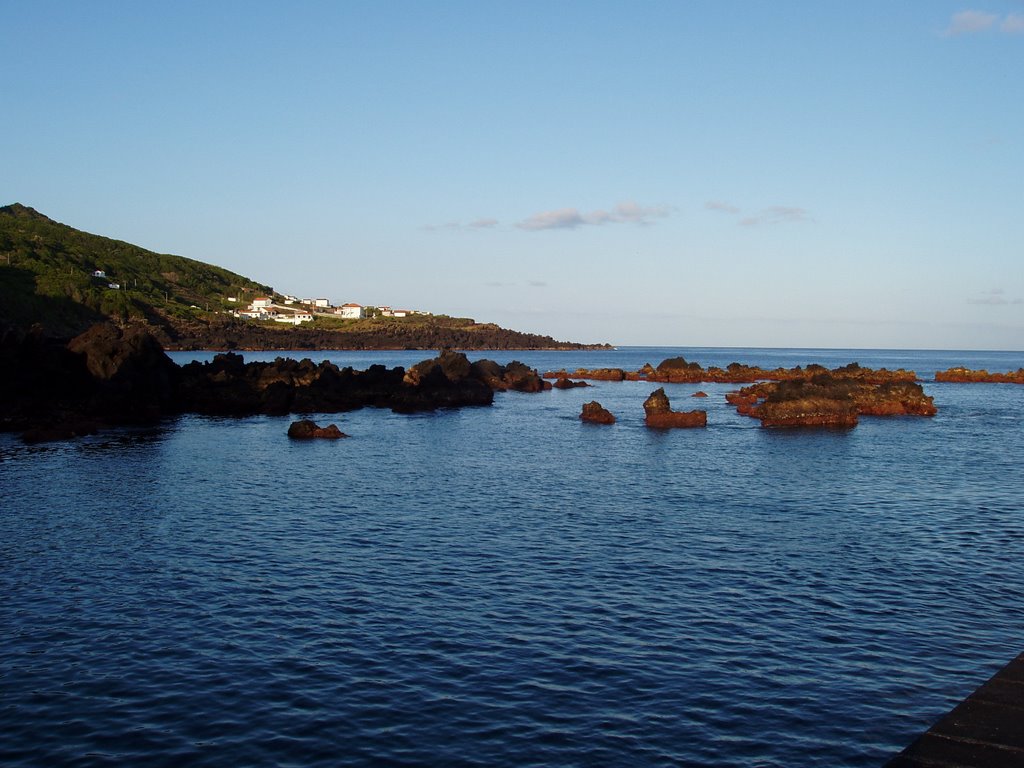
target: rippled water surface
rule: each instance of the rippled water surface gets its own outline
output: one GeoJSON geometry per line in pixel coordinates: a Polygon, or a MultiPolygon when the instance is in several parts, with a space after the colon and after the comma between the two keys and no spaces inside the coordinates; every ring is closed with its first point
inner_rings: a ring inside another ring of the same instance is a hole
{"type": "MultiPolygon", "coordinates": [[[[737,415],[722,399],[727,386],[703,385],[707,400],[688,399],[698,386],[665,385],[675,407],[708,409],[707,430],[649,431],[642,426],[642,403],[652,384],[603,382],[579,391],[498,395],[494,407],[406,416],[371,409],[314,419],[337,422],[353,438],[338,442],[290,443],[286,418],[179,418],[153,430],[111,432],[65,444],[27,445],[0,434],[0,764],[18,765],[878,766],[1020,650],[1024,631],[1023,387],[925,383],[940,409],[935,419],[865,419],[852,431],[771,431],[737,415]],[[612,428],[580,424],[582,403],[597,398],[620,418],[612,428]]],[[[925,379],[955,363],[1006,371],[1024,365],[1024,355],[1005,353],[630,349],[611,352],[489,354],[544,368],[615,365],[632,368],[679,353],[704,364],[847,364],[914,368],[925,379]]],[[[413,353],[315,353],[343,364],[410,364],[426,355],[413,353]]]]}

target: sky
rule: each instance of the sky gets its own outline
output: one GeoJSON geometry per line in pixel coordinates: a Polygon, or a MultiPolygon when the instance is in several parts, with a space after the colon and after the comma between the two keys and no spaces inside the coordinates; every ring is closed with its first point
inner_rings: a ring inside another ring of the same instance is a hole
{"type": "Polygon", "coordinates": [[[72,227],[226,267],[289,294],[455,315],[575,341],[641,345],[1024,350],[1024,0],[805,2],[603,2],[599,0],[424,2],[70,2],[0,0],[0,204],[20,202],[72,227]]]}

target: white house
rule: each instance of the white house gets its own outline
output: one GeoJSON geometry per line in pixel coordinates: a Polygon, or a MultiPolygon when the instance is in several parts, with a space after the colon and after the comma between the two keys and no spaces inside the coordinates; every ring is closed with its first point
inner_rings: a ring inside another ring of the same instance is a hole
{"type": "Polygon", "coordinates": [[[313,300],[313,306],[320,308],[329,308],[330,304],[329,300],[325,298],[317,298],[313,300]]]}
{"type": "Polygon", "coordinates": [[[297,311],[290,313],[284,313],[280,314],[273,319],[277,322],[286,323],[298,325],[304,322],[308,322],[313,321],[314,317],[311,313],[304,311],[297,311]]]}
{"type": "Polygon", "coordinates": [[[101,270],[96,270],[92,273],[93,277],[100,278],[105,278],[106,276],[105,271],[101,270]]]}
{"type": "Polygon", "coordinates": [[[352,319],[357,319],[365,317],[364,307],[355,303],[347,303],[342,305],[340,314],[343,318],[352,319]]]}
{"type": "Polygon", "coordinates": [[[272,299],[268,297],[257,297],[252,300],[251,307],[255,309],[260,308],[266,308],[272,306],[272,299]]]}
{"type": "Polygon", "coordinates": [[[112,282],[107,284],[109,289],[119,290],[120,288],[120,284],[115,282],[112,282]]]}

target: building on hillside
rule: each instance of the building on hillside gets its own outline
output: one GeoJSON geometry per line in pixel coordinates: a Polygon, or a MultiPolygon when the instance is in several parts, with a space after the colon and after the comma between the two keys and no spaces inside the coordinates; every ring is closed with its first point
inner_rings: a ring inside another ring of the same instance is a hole
{"type": "Polygon", "coordinates": [[[317,308],[330,308],[330,301],[325,298],[317,298],[313,300],[313,306],[317,308]]]}
{"type": "Polygon", "coordinates": [[[343,318],[352,319],[359,319],[365,317],[365,310],[363,306],[355,303],[346,303],[340,307],[341,311],[340,313],[343,318]]]}
{"type": "Polygon", "coordinates": [[[300,325],[301,323],[313,321],[314,317],[311,312],[298,310],[291,312],[284,312],[277,315],[274,319],[276,322],[293,324],[294,325],[300,325]]]}
{"type": "Polygon", "coordinates": [[[106,278],[106,274],[105,271],[101,270],[95,270],[92,274],[93,277],[100,278],[106,278]]]}
{"type": "Polygon", "coordinates": [[[252,308],[267,308],[271,306],[273,302],[271,298],[267,297],[257,297],[253,299],[251,304],[252,308]]]}

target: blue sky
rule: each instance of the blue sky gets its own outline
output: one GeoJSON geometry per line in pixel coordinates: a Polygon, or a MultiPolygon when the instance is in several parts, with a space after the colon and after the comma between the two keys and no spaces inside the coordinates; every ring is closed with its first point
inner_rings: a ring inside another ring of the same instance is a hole
{"type": "Polygon", "coordinates": [[[291,293],[449,313],[573,340],[656,345],[1024,349],[1024,0],[881,2],[296,2],[0,2],[0,107],[0,204],[19,201],[78,228],[224,266],[291,293]]]}

